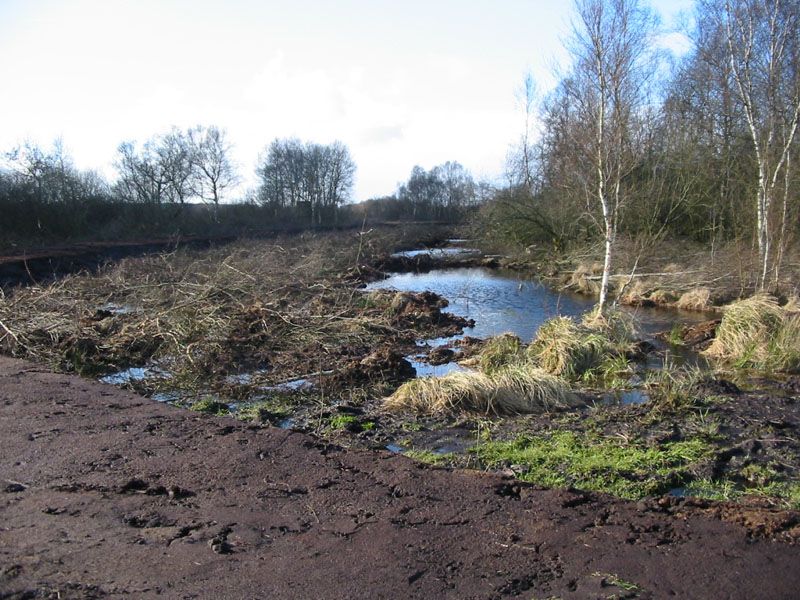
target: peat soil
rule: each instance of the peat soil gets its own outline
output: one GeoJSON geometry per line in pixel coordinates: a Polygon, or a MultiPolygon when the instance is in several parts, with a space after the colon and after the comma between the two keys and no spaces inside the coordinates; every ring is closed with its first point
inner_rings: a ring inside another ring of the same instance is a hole
{"type": "Polygon", "coordinates": [[[493,474],[432,468],[392,453],[346,450],[301,433],[197,413],[157,403],[124,390],[64,374],[55,374],[26,361],[1,357],[0,370],[0,597],[5,598],[445,598],[795,598],[800,582],[797,513],[671,497],[652,498],[636,503],[569,489],[542,489],[493,474]],[[771,527],[752,527],[756,521],[773,523],[771,527]]]}
{"type": "Polygon", "coordinates": [[[154,239],[120,242],[89,242],[28,250],[24,252],[12,252],[7,249],[0,256],[0,289],[11,289],[15,286],[48,283],[70,273],[95,272],[104,265],[128,257],[135,257],[153,253],[173,251],[180,247],[201,249],[234,241],[234,236],[221,236],[213,238],[194,236],[186,236],[181,238],[169,239],[154,239]]]}

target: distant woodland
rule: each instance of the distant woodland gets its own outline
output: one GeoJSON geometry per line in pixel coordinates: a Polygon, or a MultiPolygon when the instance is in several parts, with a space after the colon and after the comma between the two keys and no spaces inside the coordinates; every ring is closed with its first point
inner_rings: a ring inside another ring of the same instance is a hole
{"type": "Polygon", "coordinates": [[[325,227],[375,221],[477,221],[494,239],[522,246],[537,244],[557,249],[599,241],[605,246],[606,276],[613,265],[615,244],[621,236],[657,241],[676,237],[712,246],[740,239],[758,254],[758,287],[768,287],[778,278],[785,257],[799,235],[798,121],[800,117],[800,0],[697,0],[689,38],[692,47],[678,59],[663,46],[664,34],[653,11],[641,0],[576,0],[567,48],[570,58],[553,90],[539,90],[533,77],[520,77],[520,138],[512,143],[503,179],[479,183],[455,160],[426,170],[418,165],[392,195],[354,204],[351,197],[356,166],[346,145],[278,138],[267,144],[255,163],[256,187],[241,192],[242,168],[231,160],[231,142],[223,129],[213,126],[173,129],[141,142],[121,142],[114,160],[116,176],[111,182],[97,173],[77,170],[58,140],[49,149],[28,143],[4,152],[0,170],[0,243],[27,245],[61,240],[126,238],[159,235],[233,233],[261,229],[325,227]]]}

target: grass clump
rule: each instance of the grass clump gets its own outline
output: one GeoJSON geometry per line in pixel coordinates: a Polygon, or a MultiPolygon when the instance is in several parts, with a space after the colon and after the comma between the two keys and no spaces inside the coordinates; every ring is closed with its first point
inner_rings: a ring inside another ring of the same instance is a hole
{"type": "Polygon", "coordinates": [[[682,294],[676,303],[676,307],[682,310],[699,311],[709,310],[712,306],[710,289],[706,288],[696,288],[682,294]]]}
{"type": "Polygon", "coordinates": [[[683,408],[694,407],[699,401],[695,389],[696,385],[708,375],[696,367],[674,368],[668,361],[662,369],[648,372],[646,381],[651,407],[655,410],[660,409],[677,410],[683,408]]]}
{"type": "Polygon", "coordinates": [[[659,289],[654,290],[649,294],[648,299],[655,304],[659,306],[669,305],[676,301],[676,297],[674,293],[668,290],[663,289],[659,288],[659,289]]]}
{"type": "Polygon", "coordinates": [[[758,295],[736,302],[725,308],[722,320],[717,330],[715,339],[705,352],[708,356],[730,364],[737,368],[751,368],[760,370],[795,371],[800,367],[800,317],[780,307],[776,299],[766,295],[758,295]]]}
{"type": "Polygon", "coordinates": [[[600,363],[608,346],[607,341],[603,335],[581,327],[569,317],[557,317],[548,321],[541,326],[534,341],[529,345],[527,352],[529,357],[549,373],[572,380],[580,378],[584,373],[600,363]]]}
{"type": "Polygon", "coordinates": [[[597,377],[604,378],[609,374],[617,374],[627,364],[626,355],[634,338],[634,333],[631,321],[627,316],[615,311],[604,315],[589,312],[580,324],[567,317],[557,317],[548,321],[541,326],[534,341],[527,348],[528,358],[549,373],[572,381],[597,377]]]}
{"type": "Polygon", "coordinates": [[[506,367],[514,364],[518,364],[525,361],[525,356],[523,352],[523,346],[519,337],[509,333],[505,333],[492,338],[486,343],[479,356],[478,365],[481,371],[487,375],[491,375],[506,367]]]}
{"type": "Polygon", "coordinates": [[[206,397],[199,400],[190,405],[190,409],[194,411],[212,415],[222,416],[230,414],[230,411],[228,405],[215,399],[210,397],[206,397]]]}
{"type": "Polygon", "coordinates": [[[697,439],[664,443],[656,446],[649,446],[639,442],[626,443],[622,440],[603,438],[594,434],[558,431],[546,436],[522,436],[510,441],[487,442],[471,450],[488,466],[498,468],[512,464],[523,465],[528,469],[518,477],[523,480],[550,487],[562,487],[571,486],[583,489],[610,493],[623,498],[637,499],[650,495],[664,493],[688,477],[691,467],[710,453],[710,445],[697,439]]]}
{"type": "Polygon", "coordinates": [[[486,414],[521,414],[566,407],[577,403],[566,382],[538,368],[518,365],[504,368],[491,375],[477,372],[454,372],[440,378],[420,378],[406,383],[384,402],[388,411],[409,410],[422,414],[448,414],[464,412],[486,414]]]}
{"type": "Polygon", "coordinates": [[[453,457],[453,453],[440,453],[427,450],[409,450],[403,453],[405,456],[417,461],[432,465],[439,466],[448,464],[453,457]]]}

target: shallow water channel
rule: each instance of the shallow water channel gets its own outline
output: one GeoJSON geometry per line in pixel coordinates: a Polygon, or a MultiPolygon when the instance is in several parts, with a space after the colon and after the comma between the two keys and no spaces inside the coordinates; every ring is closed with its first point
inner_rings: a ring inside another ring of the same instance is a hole
{"type": "MultiPolygon", "coordinates": [[[[578,317],[592,308],[596,301],[591,297],[559,293],[539,282],[517,276],[512,272],[473,267],[435,270],[425,273],[396,273],[383,280],[368,284],[367,290],[383,289],[413,292],[432,291],[450,301],[446,311],[475,321],[475,327],[465,328],[463,336],[420,340],[420,347],[433,347],[446,344],[464,336],[487,338],[508,332],[518,336],[526,343],[530,341],[544,322],[556,316],[578,317]]],[[[653,337],[656,332],[668,331],[675,325],[705,321],[709,316],[700,313],[654,308],[624,308],[633,315],[641,337],[654,344],[658,348],[648,366],[658,368],[668,354],[677,363],[693,362],[699,359],[681,348],[669,346],[653,337]]],[[[421,355],[409,357],[419,376],[442,375],[461,368],[455,363],[433,366],[421,360],[421,355]]],[[[619,394],[618,399],[624,402],[641,402],[647,398],[641,393],[635,390],[619,394]]]]}

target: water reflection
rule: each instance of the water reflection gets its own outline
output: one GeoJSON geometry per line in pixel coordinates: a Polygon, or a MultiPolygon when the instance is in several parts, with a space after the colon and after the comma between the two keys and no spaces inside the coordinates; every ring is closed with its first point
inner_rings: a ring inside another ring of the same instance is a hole
{"type": "Polygon", "coordinates": [[[451,313],[475,320],[475,326],[464,330],[465,335],[483,338],[495,336],[505,332],[512,332],[527,342],[531,340],[542,323],[556,315],[577,316],[590,309],[595,301],[586,297],[559,294],[534,281],[517,279],[507,273],[481,268],[438,269],[425,273],[407,273],[395,274],[384,280],[371,283],[366,289],[387,289],[413,292],[432,291],[446,298],[450,303],[447,309],[451,313]]]}
{"type": "MultiPolygon", "coordinates": [[[[448,312],[476,321],[474,327],[465,328],[463,335],[450,338],[435,338],[418,342],[418,346],[432,348],[446,345],[463,336],[487,338],[508,332],[515,334],[525,342],[532,341],[542,323],[556,316],[579,317],[594,307],[596,301],[592,297],[558,293],[538,282],[517,277],[513,273],[482,268],[435,269],[427,273],[398,273],[368,285],[367,290],[387,289],[402,292],[434,292],[449,300],[448,312]]],[[[659,370],[667,361],[675,365],[702,366],[706,363],[700,355],[680,346],[672,346],[653,337],[656,333],[670,330],[675,324],[697,323],[709,319],[707,314],[659,308],[622,308],[633,316],[640,335],[655,344],[657,350],[648,356],[648,367],[659,370]]],[[[435,366],[426,363],[420,354],[407,357],[417,371],[418,376],[440,376],[464,368],[454,363],[435,366]]],[[[637,390],[607,400],[624,404],[644,402],[647,395],[637,390]]]]}

